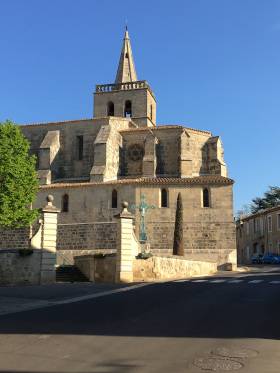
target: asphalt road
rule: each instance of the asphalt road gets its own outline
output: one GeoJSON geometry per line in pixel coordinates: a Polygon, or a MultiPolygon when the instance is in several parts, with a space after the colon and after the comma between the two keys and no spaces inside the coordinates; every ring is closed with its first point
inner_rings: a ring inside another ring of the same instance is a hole
{"type": "Polygon", "coordinates": [[[280,373],[280,268],[261,268],[257,271],[249,273],[221,273],[216,276],[177,282],[158,283],[100,297],[7,315],[0,316],[0,373],[23,372],[50,372],[111,373],[166,372],[177,373],[186,372],[190,373],[218,371],[237,371],[249,373],[280,373]]]}

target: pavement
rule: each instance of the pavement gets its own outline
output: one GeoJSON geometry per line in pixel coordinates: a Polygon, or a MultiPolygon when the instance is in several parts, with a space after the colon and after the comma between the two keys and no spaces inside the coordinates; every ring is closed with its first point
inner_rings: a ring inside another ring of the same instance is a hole
{"type": "Polygon", "coordinates": [[[249,373],[280,373],[280,328],[279,324],[280,306],[280,267],[263,266],[250,269],[245,272],[222,272],[212,276],[150,284],[138,284],[130,286],[82,284],[61,284],[39,287],[18,287],[0,288],[0,304],[7,299],[15,299],[30,302],[30,309],[22,310],[7,307],[0,316],[0,373],[33,372],[48,373],[52,372],[109,373],[130,373],[189,372],[187,373],[237,371],[249,373]],[[32,308],[32,302],[50,302],[46,304],[37,304],[38,308],[32,308]]]}

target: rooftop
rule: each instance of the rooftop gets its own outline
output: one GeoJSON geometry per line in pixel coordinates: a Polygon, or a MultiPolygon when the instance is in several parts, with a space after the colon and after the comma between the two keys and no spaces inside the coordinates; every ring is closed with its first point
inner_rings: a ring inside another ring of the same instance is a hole
{"type": "Polygon", "coordinates": [[[232,179],[225,177],[217,175],[204,175],[206,176],[201,176],[189,178],[167,178],[163,177],[149,178],[144,177],[138,178],[128,178],[116,180],[101,182],[91,182],[69,183],[65,182],[61,183],[56,183],[48,185],[44,185],[40,186],[40,189],[49,189],[70,188],[89,187],[94,186],[125,184],[136,185],[134,184],[151,185],[200,185],[231,185],[235,182],[232,179]]]}
{"type": "Polygon", "coordinates": [[[247,221],[254,218],[271,213],[277,211],[279,211],[280,213],[280,205],[278,205],[273,207],[261,210],[256,213],[244,216],[245,217],[240,218],[240,221],[247,221]]]}

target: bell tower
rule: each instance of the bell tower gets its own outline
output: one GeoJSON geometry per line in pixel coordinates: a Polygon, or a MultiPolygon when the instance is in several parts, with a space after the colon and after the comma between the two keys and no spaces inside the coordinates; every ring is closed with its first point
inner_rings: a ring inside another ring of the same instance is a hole
{"type": "Polygon", "coordinates": [[[94,117],[104,117],[108,116],[125,117],[129,117],[140,127],[152,127],[156,126],[156,103],[155,96],[146,80],[138,80],[132,52],[131,44],[127,28],[126,27],[116,78],[114,84],[97,85],[94,95],[94,117]]]}

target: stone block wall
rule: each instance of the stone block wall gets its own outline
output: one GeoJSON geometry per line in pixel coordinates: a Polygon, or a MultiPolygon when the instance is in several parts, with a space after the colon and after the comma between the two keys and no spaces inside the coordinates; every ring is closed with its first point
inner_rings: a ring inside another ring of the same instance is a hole
{"type": "Polygon", "coordinates": [[[32,255],[24,257],[20,256],[19,251],[14,249],[8,250],[0,250],[0,285],[21,284],[31,284],[35,285],[40,284],[41,264],[41,250],[35,250],[32,255]]]}
{"type": "MultiPolygon", "coordinates": [[[[196,276],[202,276],[214,274],[217,270],[217,263],[206,261],[192,260],[185,258],[174,256],[164,257],[154,256],[148,259],[136,259],[132,258],[131,262],[132,268],[132,278],[122,278],[122,282],[143,282],[179,279],[196,276]]],[[[88,279],[93,282],[118,282],[121,280],[115,277],[117,267],[116,264],[116,256],[107,256],[103,258],[98,258],[91,255],[85,255],[83,256],[75,257],[75,264],[88,279]]]]}
{"type": "MultiPolygon", "coordinates": [[[[78,186],[69,184],[65,187],[59,184],[41,188],[35,207],[41,208],[47,194],[51,191],[59,207],[62,196],[66,192],[69,197],[69,211],[61,213],[58,218],[58,246],[59,258],[63,253],[65,263],[71,264],[75,255],[82,255],[105,251],[110,252],[116,252],[116,229],[114,216],[121,210],[121,201],[128,201],[129,205],[128,209],[135,215],[136,236],[139,237],[139,226],[140,212],[129,209],[132,204],[139,205],[141,194],[145,194],[146,202],[150,205],[155,205],[154,209],[147,210],[146,218],[147,232],[153,253],[159,255],[171,255],[173,247],[173,239],[176,209],[176,202],[179,191],[182,195],[184,212],[184,238],[186,255],[198,255],[200,259],[208,259],[213,255],[221,259],[236,248],[235,239],[235,229],[232,212],[232,185],[188,185],[157,184],[153,185],[137,184],[116,184],[112,183],[90,184],[85,183],[78,186]],[[202,191],[205,186],[209,187],[211,207],[205,209],[202,205],[202,191]],[[168,207],[161,207],[161,191],[164,187],[168,194],[168,207]],[[115,188],[118,194],[118,208],[111,208],[111,195],[115,188]]],[[[63,259],[59,263],[63,263],[63,259]]]]}
{"type": "Polygon", "coordinates": [[[24,249],[29,248],[30,244],[31,233],[31,229],[32,228],[28,227],[27,228],[7,229],[1,229],[0,227],[0,250],[3,249],[24,249]]]}
{"type": "Polygon", "coordinates": [[[11,285],[24,283],[31,284],[43,284],[55,282],[56,247],[57,227],[57,215],[59,211],[53,204],[53,196],[49,195],[47,198],[47,203],[42,210],[42,216],[37,225],[34,234],[31,227],[16,229],[6,229],[2,228],[0,232],[0,284],[11,284],[11,285]]]}
{"type": "Polygon", "coordinates": [[[52,176],[51,174],[52,181],[57,179],[85,177],[89,178],[90,171],[93,164],[93,144],[103,120],[94,120],[81,120],[64,122],[41,124],[22,126],[20,127],[23,133],[31,143],[31,152],[39,157],[40,147],[45,137],[49,131],[54,131],[59,132],[60,150],[56,155],[52,163],[51,170],[52,176]],[[77,136],[83,136],[83,159],[79,160],[77,152],[77,136]]]}
{"type": "Polygon", "coordinates": [[[115,282],[116,260],[116,256],[112,255],[103,257],[97,257],[93,255],[85,255],[74,257],[74,262],[81,272],[87,277],[89,281],[94,282],[108,282],[113,283],[115,282]]]}
{"type": "Polygon", "coordinates": [[[66,179],[72,179],[95,180],[100,172],[105,180],[112,180],[120,176],[128,176],[132,177],[145,175],[144,157],[145,139],[152,134],[157,138],[156,150],[154,154],[154,164],[157,164],[156,174],[167,177],[189,177],[207,174],[219,174],[226,175],[226,166],[223,160],[223,150],[221,140],[217,137],[211,137],[211,132],[195,130],[181,126],[162,126],[149,128],[145,127],[135,128],[136,124],[127,118],[115,117],[104,117],[85,120],[21,126],[23,133],[31,143],[31,152],[40,157],[41,167],[46,171],[46,166],[42,165],[46,153],[48,165],[51,161],[50,174],[41,175],[43,178],[54,181],[66,179]],[[112,127],[111,135],[104,141],[103,145],[95,142],[102,127],[112,127]],[[137,145],[143,149],[142,159],[131,159],[130,154],[131,147],[137,145]],[[80,159],[78,150],[79,144],[78,137],[83,139],[82,159],[80,159]],[[50,138],[54,133],[59,141],[59,152],[58,145],[51,145],[50,138]],[[182,141],[182,136],[185,132],[187,141],[182,141]],[[102,162],[99,161],[104,158],[102,162]]]}
{"type": "Polygon", "coordinates": [[[172,256],[174,257],[161,257],[155,256],[145,260],[141,259],[137,259],[133,261],[133,282],[144,281],[154,281],[158,280],[179,279],[188,277],[199,276],[203,276],[215,273],[217,270],[217,264],[214,262],[198,261],[194,261],[190,260],[180,257],[172,256]]]}
{"type": "Polygon", "coordinates": [[[113,222],[96,222],[94,223],[58,224],[58,233],[57,250],[80,250],[103,249],[107,249],[112,250],[116,249],[116,224],[113,222]]]}
{"type": "Polygon", "coordinates": [[[116,244],[117,228],[115,222],[96,222],[85,224],[87,223],[61,224],[58,225],[57,247],[57,264],[61,265],[64,264],[74,264],[74,256],[81,256],[89,254],[102,253],[116,253],[116,244]]]}

